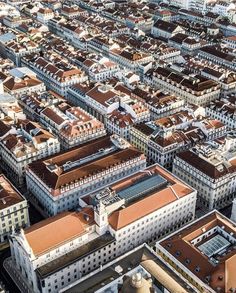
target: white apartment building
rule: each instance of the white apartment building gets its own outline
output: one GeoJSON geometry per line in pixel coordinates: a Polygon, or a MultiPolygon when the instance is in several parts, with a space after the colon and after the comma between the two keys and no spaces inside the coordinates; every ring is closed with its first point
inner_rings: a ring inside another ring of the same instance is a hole
{"type": "Polygon", "coordinates": [[[39,52],[40,48],[38,44],[24,34],[19,34],[19,33],[16,35],[17,39],[12,39],[8,41],[4,44],[6,55],[7,57],[13,61],[16,65],[16,66],[20,66],[21,64],[21,58],[25,56],[30,54],[39,52]]]}
{"type": "Polygon", "coordinates": [[[123,87],[117,86],[117,87],[107,84],[98,83],[94,85],[87,84],[83,85],[76,85],[70,88],[68,92],[68,99],[76,104],[81,106],[88,112],[105,124],[105,126],[109,128],[109,131],[119,134],[119,125],[110,121],[108,122],[109,117],[115,112],[122,112],[126,115],[131,116],[135,123],[139,123],[143,121],[147,121],[150,116],[149,111],[145,105],[140,101],[130,96],[129,92],[122,92],[123,87]]]}
{"type": "Polygon", "coordinates": [[[69,87],[77,83],[83,82],[87,80],[87,76],[82,71],[68,63],[67,59],[64,59],[58,55],[54,60],[49,61],[43,58],[36,55],[25,56],[22,60],[22,64],[23,64],[33,70],[37,75],[45,84],[48,88],[63,96],[67,96],[67,92],[69,87]]]}
{"type": "Polygon", "coordinates": [[[26,166],[30,163],[34,161],[54,154],[60,151],[60,145],[58,139],[54,137],[51,133],[41,128],[39,124],[32,122],[26,120],[22,122],[20,127],[16,128],[13,125],[11,129],[0,141],[1,166],[14,181],[21,185],[25,184],[24,183],[25,173],[26,166]]]}
{"type": "Polygon", "coordinates": [[[153,289],[156,292],[162,292],[169,293],[173,292],[190,293],[200,292],[195,287],[189,286],[189,282],[187,282],[172,270],[170,270],[167,264],[157,255],[152,248],[145,243],[118,257],[102,266],[102,268],[97,269],[66,287],[59,291],[61,293],[82,293],[86,292],[101,293],[107,292],[112,293],[124,293],[131,292],[135,287],[135,292],[149,292],[153,289]],[[104,277],[106,277],[106,282],[104,282],[104,277]]]}
{"type": "Polygon", "coordinates": [[[233,130],[234,129],[236,128],[236,107],[235,103],[231,102],[229,101],[231,100],[223,99],[221,100],[216,100],[212,102],[205,108],[206,112],[206,115],[218,120],[225,124],[228,128],[233,130]]]}
{"type": "Polygon", "coordinates": [[[12,123],[14,123],[14,120],[22,119],[22,120],[26,119],[26,118],[21,107],[19,106],[18,101],[15,97],[7,93],[4,93],[3,88],[3,86],[0,82],[0,117],[2,120],[6,117],[8,117],[8,120],[12,119],[12,123]],[[1,84],[2,86],[2,93],[1,90],[1,84]]]}
{"type": "Polygon", "coordinates": [[[91,115],[79,107],[72,107],[66,103],[63,102],[59,104],[47,107],[40,112],[40,120],[41,124],[50,129],[58,138],[62,148],[64,149],[68,149],[106,135],[106,130],[103,124],[91,115]]]}
{"type": "Polygon", "coordinates": [[[230,2],[224,1],[217,1],[214,6],[212,10],[212,12],[217,14],[221,16],[228,17],[230,16],[230,11],[235,12],[236,7],[234,2],[228,1],[230,2]]]}
{"type": "Polygon", "coordinates": [[[171,22],[166,21],[159,19],[158,19],[153,26],[151,32],[154,37],[164,37],[162,38],[168,39],[172,37],[176,34],[181,33],[185,33],[184,29],[182,27],[171,22]]]}
{"type": "Polygon", "coordinates": [[[165,0],[162,2],[168,3],[168,4],[176,6],[181,8],[188,9],[190,8],[190,3],[191,3],[195,0],[173,0],[175,1],[169,0],[165,0]]]}
{"type": "Polygon", "coordinates": [[[134,120],[132,116],[128,113],[122,112],[118,110],[114,110],[111,114],[108,115],[108,118],[106,123],[106,127],[109,133],[115,133],[119,135],[123,138],[129,141],[130,135],[130,129],[133,124],[134,124],[134,120]]]}
{"type": "Polygon", "coordinates": [[[0,93],[5,94],[3,93],[7,93],[18,98],[22,95],[26,94],[30,94],[33,92],[42,92],[46,90],[46,88],[43,82],[37,78],[36,74],[27,68],[25,67],[19,67],[9,70],[8,72],[2,73],[1,77],[0,86],[1,88],[0,93]]]}
{"type": "Polygon", "coordinates": [[[204,293],[206,292],[213,293],[221,291],[224,292],[234,292],[236,289],[235,267],[236,263],[235,256],[235,249],[232,248],[236,245],[235,231],[236,233],[235,223],[231,221],[220,213],[214,210],[182,228],[156,243],[156,249],[157,253],[165,263],[170,264],[170,269],[175,271],[179,276],[183,277],[190,286],[194,286],[198,291],[204,293]]]}
{"type": "Polygon", "coordinates": [[[226,126],[219,121],[203,117],[201,113],[193,112],[190,110],[184,110],[166,117],[161,118],[157,120],[145,123],[141,123],[132,127],[130,133],[130,140],[132,144],[143,152],[147,157],[149,162],[154,163],[156,162],[167,168],[171,168],[174,158],[176,154],[191,147],[200,142],[211,140],[224,136],[226,133],[226,126]]]}
{"type": "Polygon", "coordinates": [[[8,0],[5,2],[13,6],[16,6],[29,3],[31,1],[29,0],[8,0]]]}
{"type": "Polygon", "coordinates": [[[201,58],[205,59],[223,67],[227,69],[235,71],[236,69],[236,58],[233,51],[232,50],[228,48],[227,50],[222,46],[207,46],[203,47],[199,50],[198,55],[201,58]]]}
{"type": "Polygon", "coordinates": [[[175,35],[168,40],[168,44],[180,50],[181,50],[182,54],[184,55],[188,54],[191,55],[195,55],[196,50],[198,50],[202,45],[200,41],[195,38],[191,37],[186,34],[179,33],[175,35]]]}
{"type": "Polygon", "coordinates": [[[236,37],[234,36],[228,36],[230,37],[226,37],[223,39],[223,43],[227,45],[227,47],[230,47],[232,49],[236,49],[236,37]]]}
{"type": "Polygon", "coordinates": [[[153,55],[149,53],[143,52],[139,50],[131,48],[129,50],[128,48],[117,50],[119,49],[115,48],[110,50],[109,55],[110,58],[122,67],[123,67],[136,73],[139,72],[139,67],[150,62],[154,61],[154,59],[153,55]]]}
{"type": "Polygon", "coordinates": [[[194,104],[198,106],[206,106],[209,102],[219,98],[220,92],[220,85],[216,82],[205,77],[198,75],[188,75],[167,67],[166,68],[158,67],[154,72],[149,82],[154,86],[177,96],[183,99],[188,103],[194,104]]]}
{"type": "Polygon", "coordinates": [[[150,120],[150,114],[148,108],[145,107],[143,103],[139,102],[134,102],[134,100],[129,98],[127,99],[122,101],[118,109],[116,109],[107,115],[106,126],[108,132],[117,134],[129,141],[130,139],[130,130],[133,125],[136,124],[146,121],[150,120]]]}
{"type": "Polygon", "coordinates": [[[0,224],[0,242],[7,241],[12,232],[29,226],[28,204],[26,200],[12,184],[8,181],[2,173],[0,176],[0,215],[1,219],[0,224]]]}
{"type": "Polygon", "coordinates": [[[146,33],[150,33],[153,26],[154,22],[153,18],[149,16],[143,17],[145,16],[140,16],[130,15],[126,18],[125,22],[127,26],[128,27],[132,29],[136,28],[137,29],[144,31],[146,33]]]}
{"type": "Polygon", "coordinates": [[[43,24],[47,24],[48,21],[54,17],[54,13],[53,10],[52,10],[48,8],[40,8],[37,12],[37,20],[43,23],[43,24]]]}
{"type": "Polygon", "coordinates": [[[120,70],[119,65],[105,57],[100,58],[96,55],[95,54],[96,58],[91,58],[93,59],[88,58],[83,62],[81,64],[82,69],[89,75],[90,79],[96,82],[100,82],[108,80],[115,76],[115,74],[120,70]]]}
{"type": "Polygon", "coordinates": [[[190,0],[189,3],[190,9],[192,9],[199,12],[206,12],[206,8],[208,3],[211,1],[207,0],[190,0]]]}
{"type": "Polygon", "coordinates": [[[184,106],[185,102],[183,98],[182,100],[180,97],[168,94],[160,90],[155,90],[151,87],[147,87],[143,88],[139,87],[136,87],[131,93],[131,97],[133,97],[138,100],[139,100],[149,109],[150,113],[150,118],[151,120],[155,120],[163,117],[168,116],[180,111],[184,106]]]}
{"type": "Polygon", "coordinates": [[[70,25],[67,25],[67,22],[65,18],[55,18],[48,21],[48,26],[50,31],[63,38],[70,41],[71,44],[77,48],[84,49],[82,50],[87,50],[88,46],[88,42],[91,38],[92,40],[92,35],[90,35],[88,31],[88,27],[87,27],[82,24],[77,22],[71,26],[71,20],[69,20],[70,25]],[[76,29],[73,30],[74,25],[76,25],[76,29]]]}
{"type": "Polygon", "coordinates": [[[146,166],[146,159],[144,155],[124,140],[116,135],[109,137],[100,138],[89,143],[47,159],[39,160],[29,165],[26,172],[27,189],[43,208],[45,213],[49,215],[55,215],[60,212],[78,207],[79,198],[84,195],[90,193],[111,183],[138,171],[146,166]]]}
{"type": "Polygon", "coordinates": [[[47,91],[43,92],[34,92],[30,95],[26,94],[21,96],[18,100],[18,102],[25,115],[31,120],[39,122],[40,120],[40,112],[50,105],[56,105],[64,101],[65,101],[64,98],[52,91],[47,91]]]}
{"type": "Polygon", "coordinates": [[[1,18],[3,16],[11,15],[20,16],[20,12],[13,6],[3,2],[1,2],[0,7],[1,11],[0,14],[1,18]]]}
{"type": "Polygon", "coordinates": [[[230,70],[225,70],[224,68],[215,65],[214,67],[216,67],[214,69],[209,67],[205,67],[200,73],[201,75],[213,80],[214,80],[219,83],[221,88],[220,91],[220,97],[224,98],[231,94],[234,94],[236,90],[236,77],[235,72],[230,70]]]}
{"type": "Polygon", "coordinates": [[[161,167],[155,165],[128,178],[122,180],[112,187],[112,192],[106,190],[91,197],[94,202],[94,206],[88,205],[76,212],[64,212],[12,235],[11,242],[12,262],[17,268],[22,277],[27,281],[33,292],[55,293],[78,280],[118,256],[148,241],[158,239],[167,233],[194,219],[196,196],[196,191],[188,186],[161,167]],[[140,193],[134,190],[136,185],[140,193]],[[61,232],[55,234],[57,230],[61,232]],[[132,202],[135,197],[136,201],[132,202]]]}
{"type": "Polygon", "coordinates": [[[222,208],[230,204],[236,195],[236,178],[235,174],[236,168],[236,138],[228,136],[222,142],[222,140],[210,142],[203,144],[199,144],[190,150],[177,154],[173,163],[173,173],[180,178],[198,190],[198,202],[199,206],[203,206],[210,210],[222,208]]]}
{"type": "Polygon", "coordinates": [[[85,16],[87,15],[87,11],[83,9],[78,6],[73,6],[63,5],[62,9],[61,10],[61,14],[67,18],[72,19],[77,18],[77,17],[82,15],[85,16]]]}

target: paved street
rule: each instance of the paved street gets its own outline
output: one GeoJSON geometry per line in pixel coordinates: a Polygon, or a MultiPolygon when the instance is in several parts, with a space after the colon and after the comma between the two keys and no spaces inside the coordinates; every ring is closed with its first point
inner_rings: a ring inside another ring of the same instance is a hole
{"type": "Polygon", "coordinates": [[[8,247],[7,249],[0,251],[0,280],[4,283],[6,290],[7,290],[11,293],[20,293],[20,291],[13,281],[12,280],[9,275],[6,271],[3,265],[4,260],[10,256],[10,250],[8,247]]]}
{"type": "Polygon", "coordinates": [[[29,201],[28,205],[29,203],[29,211],[30,225],[37,223],[45,218],[43,218],[43,217],[33,205],[33,203],[32,205],[29,201]]]}
{"type": "Polygon", "coordinates": [[[20,290],[20,292],[25,293],[32,293],[32,289],[28,287],[27,283],[25,281],[19,273],[18,270],[16,270],[13,263],[12,262],[11,258],[9,257],[10,258],[6,258],[3,263],[3,266],[10,276],[14,281],[17,286],[20,290]]]}
{"type": "Polygon", "coordinates": [[[220,210],[220,212],[224,215],[229,218],[231,217],[232,204],[220,210]]]}
{"type": "MultiPolygon", "coordinates": [[[[229,218],[231,217],[232,204],[224,208],[219,210],[219,212],[220,212],[225,216],[229,218]]],[[[197,207],[196,212],[196,217],[199,218],[203,216],[208,212],[206,208],[200,207],[202,208],[197,207]]]]}

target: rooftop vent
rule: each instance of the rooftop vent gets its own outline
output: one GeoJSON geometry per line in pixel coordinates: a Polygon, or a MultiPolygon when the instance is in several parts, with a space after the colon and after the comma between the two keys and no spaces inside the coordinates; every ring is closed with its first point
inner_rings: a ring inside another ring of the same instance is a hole
{"type": "Polygon", "coordinates": [[[180,251],[176,251],[175,255],[178,256],[182,255],[181,254],[181,252],[180,251]]]}
{"type": "Polygon", "coordinates": [[[55,164],[49,164],[46,166],[49,171],[51,172],[55,172],[58,168],[59,167],[55,164]]]}
{"type": "Polygon", "coordinates": [[[119,265],[118,264],[115,268],[115,271],[119,274],[123,272],[123,268],[119,265]]]}
{"type": "Polygon", "coordinates": [[[109,91],[110,89],[111,88],[107,85],[102,85],[98,87],[98,91],[102,93],[105,93],[109,91]]]}
{"type": "Polygon", "coordinates": [[[190,263],[190,259],[187,258],[185,261],[186,264],[189,264],[190,263]]]}

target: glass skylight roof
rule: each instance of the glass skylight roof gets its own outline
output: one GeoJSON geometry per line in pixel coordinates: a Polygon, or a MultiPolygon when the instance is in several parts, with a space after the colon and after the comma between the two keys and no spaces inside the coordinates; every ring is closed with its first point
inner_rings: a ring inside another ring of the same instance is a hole
{"type": "Polygon", "coordinates": [[[229,246],[230,246],[230,242],[225,238],[219,234],[204,243],[198,247],[199,250],[203,252],[203,253],[209,257],[210,257],[222,251],[229,246]]]}
{"type": "Polygon", "coordinates": [[[159,175],[151,175],[153,176],[148,176],[144,179],[135,183],[127,188],[124,189],[118,192],[119,197],[123,198],[126,200],[130,200],[148,193],[157,189],[161,187],[162,186],[167,184],[167,180],[161,176],[159,175]]]}

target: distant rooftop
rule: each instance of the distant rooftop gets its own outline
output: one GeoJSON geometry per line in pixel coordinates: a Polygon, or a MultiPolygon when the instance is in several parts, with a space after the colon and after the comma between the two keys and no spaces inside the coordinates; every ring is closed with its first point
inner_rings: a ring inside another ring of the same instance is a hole
{"type": "Polygon", "coordinates": [[[0,210],[2,210],[9,207],[19,203],[25,200],[21,194],[15,188],[7,178],[2,174],[0,176],[0,210]]]}
{"type": "Polygon", "coordinates": [[[88,177],[103,171],[113,165],[114,166],[130,160],[144,155],[125,141],[117,136],[113,136],[109,137],[104,137],[72,149],[72,150],[55,155],[47,159],[40,160],[32,163],[29,166],[30,170],[37,174],[47,185],[54,189],[57,189],[62,187],[69,183],[84,179],[88,177]]]}
{"type": "Polygon", "coordinates": [[[218,212],[217,211],[213,211],[167,237],[158,244],[162,247],[172,255],[174,262],[179,262],[188,270],[192,272],[195,276],[205,283],[217,292],[233,292],[231,288],[236,288],[235,267],[236,269],[236,224],[231,221],[218,212]]]}
{"type": "Polygon", "coordinates": [[[82,282],[76,281],[75,285],[69,286],[72,288],[63,289],[59,292],[72,293],[93,293],[112,284],[111,286],[122,284],[124,276],[130,275],[132,271],[136,270],[144,272],[151,275],[154,280],[160,283],[165,287],[172,292],[180,292],[185,293],[187,292],[192,293],[197,291],[193,289],[176,274],[162,261],[155,255],[155,253],[145,244],[134,250],[103,266],[105,268],[100,272],[97,270],[90,278],[84,278],[82,282]]]}

